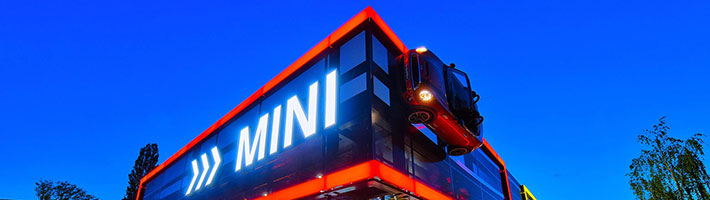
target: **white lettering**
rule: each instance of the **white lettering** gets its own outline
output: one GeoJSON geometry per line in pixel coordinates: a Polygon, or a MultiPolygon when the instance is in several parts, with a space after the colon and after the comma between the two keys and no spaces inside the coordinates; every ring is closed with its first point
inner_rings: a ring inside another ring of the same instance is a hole
{"type": "Polygon", "coordinates": [[[295,114],[297,120],[303,133],[306,138],[315,133],[316,129],[317,101],[318,85],[317,81],[309,86],[309,90],[308,111],[308,116],[306,116],[296,94],[287,101],[286,113],[286,117],[284,139],[284,148],[290,146],[292,142],[293,128],[293,119],[295,114]]]}
{"type": "Polygon", "coordinates": [[[336,90],[337,86],[336,77],[337,74],[335,70],[326,75],[326,82],[325,117],[325,128],[335,124],[336,117],[335,112],[336,114],[336,90]]]}
{"type": "Polygon", "coordinates": [[[281,105],[280,105],[273,109],[274,110],[272,126],[272,131],[270,149],[270,154],[273,154],[277,152],[279,135],[280,124],[281,112],[281,105]]]}
{"type": "Polygon", "coordinates": [[[242,166],[242,161],[244,157],[246,167],[252,164],[257,146],[259,149],[258,156],[258,160],[261,160],[264,156],[265,147],[266,143],[266,138],[268,122],[268,113],[260,118],[252,145],[249,148],[249,126],[246,127],[241,130],[238,148],[236,167],[235,171],[239,171],[242,166]]]}

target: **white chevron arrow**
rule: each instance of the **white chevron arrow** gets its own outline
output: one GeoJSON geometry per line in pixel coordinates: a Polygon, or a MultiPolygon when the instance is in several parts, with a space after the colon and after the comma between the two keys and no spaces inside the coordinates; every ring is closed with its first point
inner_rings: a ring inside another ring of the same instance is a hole
{"type": "Polygon", "coordinates": [[[221,158],[217,147],[213,147],[211,150],[214,161],[215,161],[214,166],[205,185],[209,185],[212,181],[219,167],[221,162],[221,158]]]}
{"type": "Polygon", "coordinates": [[[208,158],[206,153],[202,154],[201,157],[203,166],[203,170],[202,175],[201,175],[195,190],[199,190],[200,189],[208,171],[210,167],[208,162],[208,158]]]}
{"type": "Polygon", "coordinates": [[[191,193],[192,187],[193,187],[195,182],[197,179],[199,172],[197,161],[198,160],[193,160],[192,163],[193,173],[193,177],[185,195],[187,195],[191,193]]]}
{"type": "Polygon", "coordinates": [[[205,181],[206,176],[211,167],[208,158],[207,153],[202,154],[200,157],[202,165],[202,169],[201,173],[198,164],[198,160],[196,159],[192,161],[193,177],[187,190],[185,195],[189,195],[191,192],[199,190],[205,182],[204,186],[208,185],[212,182],[217,171],[220,166],[221,162],[221,157],[219,151],[217,147],[213,147],[211,150],[212,156],[214,160],[214,165],[206,182],[205,181]],[[200,177],[198,182],[198,176],[200,177]],[[196,180],[197,184],[195,186],[196,180]]]}

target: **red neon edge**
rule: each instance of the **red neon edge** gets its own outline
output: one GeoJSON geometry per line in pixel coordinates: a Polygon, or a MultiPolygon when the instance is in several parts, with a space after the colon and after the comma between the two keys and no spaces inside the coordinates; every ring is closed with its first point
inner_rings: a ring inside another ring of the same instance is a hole
{"type": "Polygon", "coordinates": [[[378,26],[397,47],[403,53],[407,52],[407,48],[388,26],[372,8],[368,6],[327,37],[312,48],[284,70],[258,90],[199,135],[164,162],[151,171],[141,179],[137,196],[137,200],[140,200],[143,186],[143,184],[152,178],[174,162],[191,148],[212,134],[218,128],[227,122],[247,107],[257,100],[299,69],[305,64],[319,54],[325,50],[359,25],[368,19],[372,19],[378,26]]]}
{"type": "Polygon", "coordinates": [[[316,178],[272,193],[262,197],[257,198],[254,200],[272,200],[295,199],[304,197],[318,193],[322,191],[326,191],[339,186],[349,184],[368,179],[378,178],[389,184],[410,192],[425,199],[448,200],[453,200],[453,198],[441,193],[427,185],[405,175],[383,163],[376,160],[371,160],[324,176],[321,178],[316,178]]]}
{"type": "Polygon", "coordinates": [[[488,156],[490,158],[498,165],[500,169],[499,174],[500,172],[502,187],[503,185],[505,199],[509,199],[508,200],[512,199],[512,197],[510,191],[510,187],[508,179],[508,174],[506,166],[504,162],[501,158],[484,138],[483,141],[483,145],[482,149],[488,156]]]}

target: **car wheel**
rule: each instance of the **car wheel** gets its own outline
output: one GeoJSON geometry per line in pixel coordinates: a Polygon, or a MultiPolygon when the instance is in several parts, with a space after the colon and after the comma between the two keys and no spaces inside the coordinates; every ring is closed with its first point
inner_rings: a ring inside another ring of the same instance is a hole
{"type": "Polygon", "coordinates": [[[471,152],[471,150],[467,148],[463,147],[453,146],[447,146],[447,153],[452,156],[458,156],[466,154],[470,152],[471,152]]]}
{"type": "Polygon", "coordinates": [[[416,112],[412,112],[408,117],[408,121],[411,123],[416,123],[414,124],[422,123],[426,123],[431,121],[433,116],[432,115],[430,112],[424,111],[414,111],[416,112]]]}

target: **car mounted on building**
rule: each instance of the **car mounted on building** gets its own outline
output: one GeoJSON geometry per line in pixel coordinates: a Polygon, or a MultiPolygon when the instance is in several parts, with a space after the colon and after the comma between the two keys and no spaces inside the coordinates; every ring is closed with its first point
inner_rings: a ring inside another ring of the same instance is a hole
{"type": "Polygon", "coordinates": [[[447,66],[434,54],[424,47],[420,47],[398,57],[399,61],[403,66],[404,74],[403,80],[405,86],[403,96],[410,108],[409,114],[407,118],[409,122],[417,124],[422,123],[431,129],[445,144],[448,154],[456,156],[469,153],[482,145],[482,127],[483,118],[480,114],[476,103],[481,97],[471,90],[469,78],[463,71],[456,69],[453,63],[447,66]]]}

